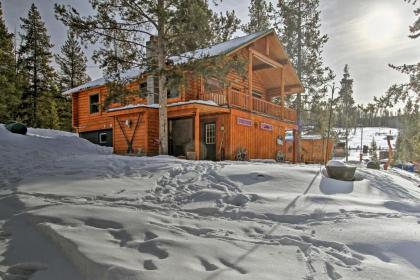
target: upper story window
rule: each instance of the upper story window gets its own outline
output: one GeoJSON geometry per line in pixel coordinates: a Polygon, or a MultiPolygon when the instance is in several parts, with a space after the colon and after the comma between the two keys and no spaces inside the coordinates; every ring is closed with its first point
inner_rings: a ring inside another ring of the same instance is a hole
{"type": "Polygon", "coordinates": [[[216,79],[212,78],[208,79],[206,79],[205,84],[205,91],[210,92],[219,92],[224,90],[224,86],[222,82],[216,79]]]}
{"type": "MultiPolygon", "coordinates": [[[[147,81],[141,82],[139,85],[139,97],[143,98],[147,98],[148,94],[154,94],[157,98],[159,94],[159,81],[158,77],[150,76],[149,76],[147,81]]],[[[167,92],[167,98],[174,98],[179,97],[179,86],[177,85],[168,85],[167,92]]]]}
{"type": "Polygon", "coordinates": [[[175,98],[179,97],[179,90],[178,85],[172,85],[174,86],[169,86],[167,90],[167,98],[175,98]]]}
{"type": "Polygon", "coordinates": [[[100,112],[99,111],[99,105],[100,107],[99,100],[99,94],[94,94],[89,96],[89,104],[90,112],[91,114],[100,112]]]}
{"type": "Polygon", "coordinates": [[[143,98],[146,98],[148,94],[147,83],[147,81],[140,83],[139,88],[139,96],[143,98]]]}

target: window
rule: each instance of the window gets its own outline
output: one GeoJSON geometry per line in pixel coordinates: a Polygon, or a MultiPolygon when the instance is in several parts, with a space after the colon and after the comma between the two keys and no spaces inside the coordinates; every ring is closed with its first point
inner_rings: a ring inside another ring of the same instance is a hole
{"type": "Polygon", "coordinates": [[[216,92],[223,91],[224,87],[223,83],[220,81],[216,79],[212,78],[205,80],[205,91],[210,92],[216,92]]]}
{"type": "Polygon", "coordinates": [[[100,144],[104,144],[108,142],[108,134],[106,133],[99,133],[99,142],[100,144]]]}
{"type": "Polygon", "coordinates": [[[179,96],[179,90],[177,85],[175,86],[168,87],[167,94],[167,98],[175,98],[179,96]]]}
{"type": "Polygon", "coordinates": [[[91,114],[100,112],[99,111],[99,94],[89,95],[90,112],[91,114]]]}
{"type": "Polygon", "coordinates": [[[140,82],[139,89],[139,96],[143,98],[146,98],[148,94],[147,86],[147,82],[142,82],[141,84],[140,82]]]}
{"type": "Polygon", "coordinates": [[[210,123],[205,125],[205,144],[215,144],[216,140],[216,124],[214,123],[210,123]]]}

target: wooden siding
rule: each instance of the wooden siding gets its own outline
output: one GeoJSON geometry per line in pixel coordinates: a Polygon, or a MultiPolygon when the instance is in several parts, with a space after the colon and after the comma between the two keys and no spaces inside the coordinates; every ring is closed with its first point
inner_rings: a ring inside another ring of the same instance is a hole
{"type": "Polygon", "coordinates": [[[75,126],[76,131],[81,132],[113,128],[113,119],[106,114],[101,107],[98,113],[91,114],[89,106],[89,96],[95,94],[100,94],[100,100],[102,101],[104,98],[104,88],[97,88],[81,92],[75,95],[73,95],[73,99],[76,95],[77,100],[73,101],[73,112],[77,113],[73,115],[75,126]]]}
{"type": "MultiPolygon", "coordinates": [[[[271,97],[287,94],[285,87],[286,78],[291,79],[290,73],[283,73],[284,67],[274,60],[278,55],[279,49],[267,46],[267,42],[275,43],[271,37],[252,44],[236,53],[247,60],[252,60],[259,64],[251,74],[244,77],[234,72],[229,73],[227,77],[228,87],[215,93],[205,91],[203,79],[191,73],[185,73],[186,84],[180,87],[180,97],[168,99],[168,104],[182,101],[199,100],[214,100],[219,106],[214,106],[199,104],[187,104],[168,107],[168,118],[194,117],[195,135],[201,135],[199,123],[206,120],[214,120],[216,124],[216,159],[235,159],[236,152],[241,147],[247,149],[249,159],[267,158],[274,159],[278,152],[288,153],[286,142],[282,145],[277,144],[277,139],[280,135],[284,140],[285,130],[295,129],[296,111],[271,103],[271,97]],[[262,69],[261,64],[264,60],[270,64],[278,64],[277,68],[269,69],[262,69]],[[238,124],[238,118],[251,121],[251,126],[238,124]],[[252,91],[256,91],[261,94],[261,98],[252,97],[252,91]]],[[[133,149],[135,153],[139,151],[148,155],[157,155],[159,150],[159,128],[158,109],[143,107],[117,111],[107,112],[100,108],[99,112],[93,114],[89,113],[89,95],[100,93],[100,101],[104,102],[107,92],[106,85],[72,94],[73,120],[73,125],[79,133],[113,128],[113,139],[114,153],[126,153],[128,148],[124,133],[130,138],[134,135],[133,149]],[[139,115],[140,121],[138,128],[133,132],[139,115]],[[126,126],[125,121],[129,121],[132,126],[126,126]]],[[[129,88],[137,90],[140,83],[146,79],[146,74],[129,84],[129,88]]],[[[135,95],[131,103],[140,104],[145,104],[146,100],[135,95]]],[[[196,147],[201,147],[200,140],[195,143],[196,147]]],[[[122,104],[112,104],[111,108],[118,107],[122,104]]],[[[198,157],[200,153],[200,148],[196,148],[198,157]]],[[[248,69],[253,69],[252,65],[247,65],[248,69]]]]}
{"type": "MultiPolygon", "coordinates": [[[[302,149],[301,154],[301,162],[310,163],[323,163],[328,160],[332,159],[334,143],[335,141],[331,138],[328,145],[328,151],[326,154],[327,144],[326,137],[325,139],[301,139],[301,145],[302,149]]],[[[286,148],[286,160],[292,161],[293,153],[293,141],[287,141],[286,148]]]]}
{"type": "Polygon", "coordinates": [[[132,112],[125,114],[118,114],[114,116],[114,139],[113,137],[114,153],[123,154],[127,153],[128,145],[126,137],[130,141],[134,134],[134,139],[132,145],[133,154],[150,155],[157,155],[159,147],[157,139],[158,139],[158,110],[147,108],[137,112],[132,112]],[[129,127],[125,124],[128,122],[132,124],[129,127]],[[139,123],[136,130],[137,119],[139,123]]]}
{"type": "Polygon", "coordinates": [[[284,145],[277,145],[277,139],[280,135],[284,140],[285,130],[295,128],[294,125],[286,123],[273,119],[234,109],[232,109],[230,116],[230,137],[229,158],[234,159],[237,152],[240,147],[245,148],[248,152],[248,159],[275,159],[277,152],[284,152],[284,145]],[[251,122],[251,126],[249,126],[238,124],[238,118],[242,118],[251,122]],[[261,127],[267,125],[272,126],[272,130],[266,130],[261,127]]]}

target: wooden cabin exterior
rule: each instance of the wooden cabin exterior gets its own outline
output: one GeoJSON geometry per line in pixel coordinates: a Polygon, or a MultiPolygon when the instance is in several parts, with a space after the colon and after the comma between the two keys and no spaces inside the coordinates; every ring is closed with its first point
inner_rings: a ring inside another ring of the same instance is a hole
{"type": "MultiPolygon", "coordinates": [[[[296,130],[296,111],[285,106],[285,99],[287,95],[303,92],[303,88],[276,33],[271,30],[234,39],[205,49],[213,55],[240,55],[247,59],[247,77],[232,73],[227,76],[228,86],[221,86],[220,81],[190,75],[187,84],[176,89],[168,90],[168,118],[169,154],[176,156],[212,160],[235,159],[239,149],[246,149],[248,159],[274,159],[280,154],[286,154],[285,130],[296,130]],[[276,98],[280,102],[274,103],[272,98],[276,98]]],[[[111,105],[108,110],[104,110],[101,105],[107,94],[106,82],[102,78],[65,92],[72,95],[72,123],[75,130],[83,137],[98,144],[112,146],[115,153],[124,154],[130,151],[145,155],[157,155],[159,148],[159,120],[158,116],[159,106],[153,93],[153,77],[144,73],[134,73],[132,82],[129,87],[139,87],[140,93],[132,104],[127,106],[111,105]]]]}

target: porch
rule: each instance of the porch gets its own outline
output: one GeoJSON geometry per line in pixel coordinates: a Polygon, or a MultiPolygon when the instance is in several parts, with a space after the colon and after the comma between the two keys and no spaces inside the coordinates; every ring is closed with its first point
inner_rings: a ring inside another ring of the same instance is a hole
{"type": "Polygon", "coordinates": [[[199,100],[212,101],[221,106],[238,109],[290,123],[296,123],[297,115],[296,111],[285,106],[285,97],[299,92],[303,92],[303,88],[286,54],[277,44],[273,43],[279,38],[269,36],[262,40],[256,42],[242,51],[242,56],[247,58],[248,63],[247,76],[245,77],[234,74],[230,74],[227,87],[217,85],[217,81],[210,85],[208,81],[201,81],[201,89],[199,92],[199,100]],[[276,103],[272,102],[276,98],[276,103]]]}
{"type": "Polygon", "coordinates": [[[239,109],[245,111],[263,115],[279,120],[295,123],[297,118],[297,115],[295,110],[258,98],[246,93],[232,87],[226,89],[218,92],[205,92],[199,95],[199,99],[205,101],[212,101],[221,106],[239,109]]]}

